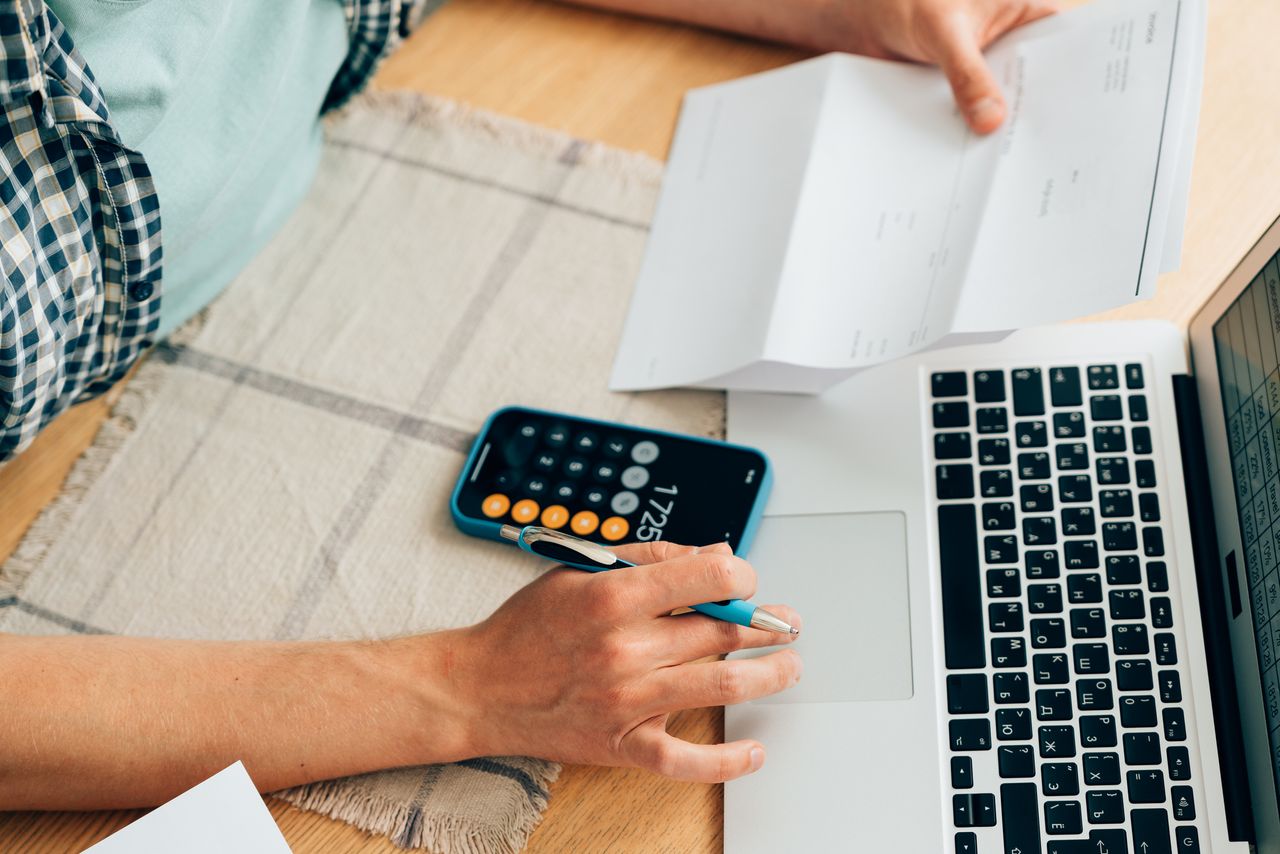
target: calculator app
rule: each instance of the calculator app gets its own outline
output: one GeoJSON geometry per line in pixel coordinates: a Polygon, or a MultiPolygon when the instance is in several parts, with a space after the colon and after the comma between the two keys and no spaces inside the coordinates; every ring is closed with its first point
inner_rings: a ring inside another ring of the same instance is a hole
{"type": "Polygon", "coordinates": [[[767,464],[761,454],[748,448],[659,433],[620,425],[512,408],[498,413],[480,442],[470,470],[464,473],[458,497],[459,510],[469,517],[518,526],[539,525],[605,543],[663,540],[698,546],[726,540],[737,550],[764,481],[767,464]]]}

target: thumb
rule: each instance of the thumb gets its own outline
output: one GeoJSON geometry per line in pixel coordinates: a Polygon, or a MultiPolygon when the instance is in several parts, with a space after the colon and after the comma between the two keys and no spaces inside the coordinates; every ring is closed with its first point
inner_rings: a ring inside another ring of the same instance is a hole
{"type": "Polygon", "coordinates": [[[999,127],[1005,117],[1006,106],[998,84],[980,50],[977,37],[966,15],[958,14],[934,19],[933,31],[925,42],[931,47],[934,58],[945,74],[951,86],[955,100],[970,127],[977,133],[987,134],[999,127]]]}

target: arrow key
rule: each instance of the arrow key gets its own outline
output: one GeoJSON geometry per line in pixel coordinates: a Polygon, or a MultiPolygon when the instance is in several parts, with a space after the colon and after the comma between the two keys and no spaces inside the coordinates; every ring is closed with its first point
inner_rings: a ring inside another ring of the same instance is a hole
{"type": "Polygon", "coordinates": [[[1131,811],[1131,821],[1133,829],[1135,854],[1171,854],[1170,831],[1167,811],[1161,809],[1136,809],[1131,811]]]}

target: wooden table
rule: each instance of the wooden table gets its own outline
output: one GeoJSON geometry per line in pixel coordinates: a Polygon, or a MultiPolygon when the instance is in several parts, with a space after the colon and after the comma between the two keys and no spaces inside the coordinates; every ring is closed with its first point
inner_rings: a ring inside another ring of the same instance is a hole
{"type": "MultiPolygon", "coordinates": [[[[381,88],[406,88],[442,95],[609,144],[664,157],[683,90],[799,60],[804,54],[778,47],[531,0],[451,0],[385,65],[374,84],[381,88]]],[[[1280,5],[1273,0],[1212,0],[1204,99],[1182,269],[1162,278],[1156,299],[1110,313],[1110,317],[1160,317],[1184,325],[1280,211],[1280,18],[1280,5]]],[[[673,783],[644,772],[568,767],[555,787],[546,819],[532,837],[530,851],[712,852],[721,849],[721,787],[673,783]]],[[[111,401],[101,399],[65,414],[24,455],[0,471],[0,561],[10,553],[36,514],[56,493],[69,467],[92,439],[111,401]]],[[[77,851],[133,820],[141,812],[0,815],[0,851],[77,851]]],[[[396,851],[389,841],[271,800],[270,807],[294,851],[396,851]]],[[[713,741],[722,735],[720,712],[703,710],[676,717],[673,730],[684,738],[713,741]]]]}

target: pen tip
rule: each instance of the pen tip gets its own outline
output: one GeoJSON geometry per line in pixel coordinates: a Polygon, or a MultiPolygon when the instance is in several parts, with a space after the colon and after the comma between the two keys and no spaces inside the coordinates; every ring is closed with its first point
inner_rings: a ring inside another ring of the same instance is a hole
{"type": "Polygon", "coordinates": [[[792,625],[789,630],[790,635],[798,635],[800,630],[792,625]]]}

